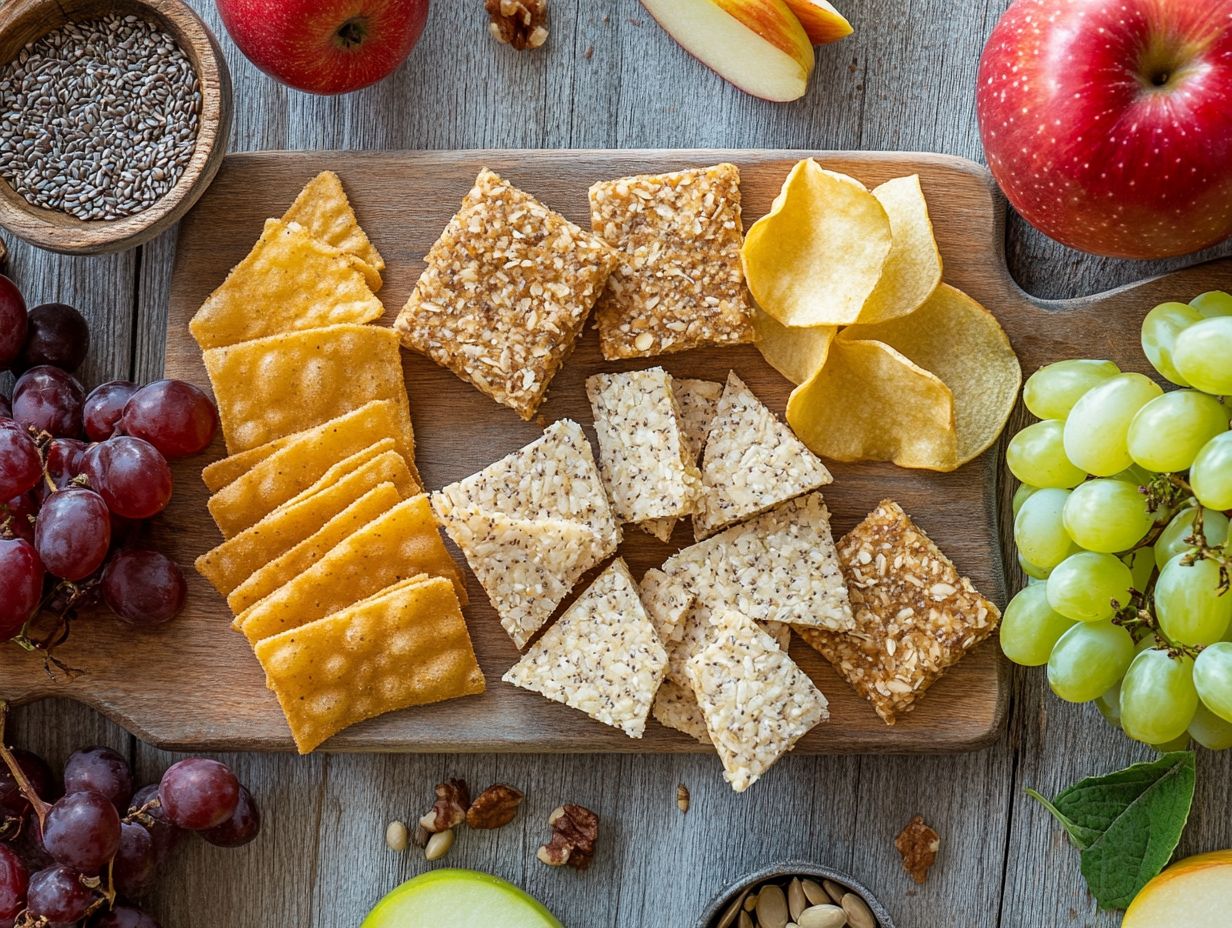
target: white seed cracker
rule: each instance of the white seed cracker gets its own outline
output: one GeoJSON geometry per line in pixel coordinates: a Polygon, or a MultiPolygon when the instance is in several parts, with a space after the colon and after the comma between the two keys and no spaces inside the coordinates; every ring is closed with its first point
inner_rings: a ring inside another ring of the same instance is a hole
{"type": "Polygon", "coordinates": [[[575,708],[603,723],[620,729],[633,738],[642,737],[653,699],[662,681],[668,656],[641,602],[637,588],[623,560],[617,558],[503,677],[504,681],[575,708]]]}
{"type": "Polygon", "coordinates": [[[688,735],[704,745],[713,746],[701,711],[691,687],[681,685],[669,679],[665,679],[656,695],[652,708],[652,715],[660,724],[688,735]]]}
{"type": "MultiPolygon", "coordinates": [[[[694,465],[699,462],[723,389],[723,384],[706,380],[672,378],[673,393],[677,402],[684,439],[694,465]]],[[[678,519],[669,518],[645,520],[638,526],[665,543],[669,541],[678,519]]]]}
{"type": "Polygon", "coordinates": [[[691,593],[683,580],[671,577],[659,569],[652,568],[646,571],[639,585],[643,604],[662,641],[667,645],[679,641],[683,633],[683,625],[696,597],[691,593]]]}
{"type": "Polygon", "coordinates": [[[804,672],[779,648],[772,638],[745,616],[730,611],[714,616],[712,640],[688,663],[687,673],[711,737],[725,766],[725,777],[736,792],[743,792],[818,723],[828,718],[828,701],[804,672]]]}
{"type": "Polygon", "coordinates": [[[729,525],[764,511],[784,501],[830,484],[833,479],[826,467],[770,410],[763,405],[733,371],[729,376],[707,439],[701,468],[704,492],[693,520],[696,538],[704,538],[729,525]]]}

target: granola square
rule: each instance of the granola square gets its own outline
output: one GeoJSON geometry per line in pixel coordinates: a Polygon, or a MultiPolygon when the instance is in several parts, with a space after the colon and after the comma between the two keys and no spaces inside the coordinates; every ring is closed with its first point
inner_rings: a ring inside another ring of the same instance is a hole
{"type": "Polygon", "coordinates": [[[706,346],[739,344],[754,341],[751,300],[745,284],[740,254],[743,240],[738,167],[727,163],[659,175],[643,175],[595,183],[590,189],[592,229],[620,253],[620,260],[596,308],[602,353],[607,360],[652,356],[706,346]]]}
{"type": "Polygon", "coordinates": [[[823,655],[860,695],[864,696],[889,726],[913,707],[931,685],[995,629],[1001,617],[996,605],[986,599],[894,501],[887,499],[839,542],[838,554],[849,589],[855,622],[855,630],[844,632],[796,628],[801,637],[823,655]]]}
{"type": "Polygon", "coordinates": [[[552,379],[570,353],[618,258],[612,249],[598,237],[584,230],[485,168],[425,260],[427,265],[395,325],[405,346],[423,353],[528,421],[542,402],[552,379]]]}

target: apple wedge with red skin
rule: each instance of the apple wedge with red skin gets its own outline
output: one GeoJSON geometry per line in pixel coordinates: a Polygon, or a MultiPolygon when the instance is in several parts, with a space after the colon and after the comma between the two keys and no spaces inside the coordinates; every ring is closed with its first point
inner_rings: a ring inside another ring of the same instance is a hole
{"type": "Polygon", "coordinates": [[[421,35],[428,16],[429,0],[216,0],[224,26],[242,53],[261,70],[293,88],[323,95],[345,94],[384,79],[405,60],[421,35]]]}
{"type": "Polygon", "coordinates": [[[745,92],[773,102],[787,102],[804,96],[814,67],[813,47],[800,21],[783,0],[641,0],[644,7],[681,46],[721,76],[745,92]]]}
{"type": "Polygon", "coordinates": [[[1134,258],[1157,258],[1193,252],[1232,236],[1232,0],[1016,0],[997,24],[984,51],[978,72],[977,111],[989,167],[1015,209],[1032,225],[1066,245],[1100,255],[1134,258]]]}
{"type": "Polygon", "coordinates": [[[846,37],[854,31],[849,21],[827,0],[785,0],[786,4],[800,21],[811,43],[816,46],[830,44],[846,37]]]}

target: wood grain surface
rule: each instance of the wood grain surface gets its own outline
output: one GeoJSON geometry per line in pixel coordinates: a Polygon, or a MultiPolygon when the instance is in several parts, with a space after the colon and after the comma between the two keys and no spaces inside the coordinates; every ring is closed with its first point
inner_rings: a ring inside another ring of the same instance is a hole
{"type": "MultiPolygon", "coordinates": [[[[527,808],[513,825],[493,834],[464,833],[444,864],[484,869],[515,881],[543,899],[570,928],[688,928],[709,897],[732,879],[775,860],[799,855],[849,871],[880,895],[901,928],[1116,928],[1119,914],[1099,911],[1083,886],[1075,853],[1050,817],[1022,793],[1026,785],[1051,794],[1082,776],[1106,771],[1151,754],[1106,726],[1093,708],[1057,701],[1038,670],[1013,670],[1008,731],[983,752],[936,756],[792,756],[742,797],[731,794],[709,757],[690,755],[326,755],[305,759],[279,755],[225,755],[262,801],[267,823],[260,842],[235,852],[187,842],[151,904],[166,928],[353,928],[375,901],[400,881],[431,868],[415,855],[391,855],[382,842],[386,822],[422,814],[435,783],[445,776],[514,783],[528,792],[527,808]],[[532,859],[550,809],[565,799],[586,803],[603,815],[602,851],[587,874],[552,872],[532,859]],[[942,834],[942,851],[927,884],[917,888],[901,870],[892,837],[917,812],[942,834]],[[687,817],[675,810],[676,784],[687,783],[694,798],[687,817]]],[[[740,147],[929,150],[980,158],[971,92],[980,48],[1008,0],[867,0],[847,5],[856,36],[819,53],[813,88],[799,103],[773,107],[730,88],[678,48],[632,0],[551,0],[553,34],[544,50],[528,55],[490,45],[477,0],[437,0],[421,45],[393,79],[346,98],[317,98],[280,87],[246,62],[222,32],[213,2],[190,0],[220,36],[236,81],[235,149],[355,149],[740,147]]],[[[151,379],[161,372],[174,239],[166,234],[136,251],[102,258],[60,259],[7,239],[14,273],[32,302],[62,299],[80,306],[93,323],[94,347],[81,376],[89,384],[120,376],[151,379]]],[[[1011,218],[1005,243],[1012,273],[1032,294],[1071,298],[1103,290],[1229,250],[1158,264],[1102,260],[1063,249],[1011,218]]],[[[108,743],[131,757],[143,781],[154,779],[176,756],[149,748],[91,710],[66,700],[48,700],[16,711],[13,738],[59,761],[80,744],[108,743]]],[[[1232,846],[1232,754],[1199,753],[1199,791],[1180,854],[1232,846]]]]}

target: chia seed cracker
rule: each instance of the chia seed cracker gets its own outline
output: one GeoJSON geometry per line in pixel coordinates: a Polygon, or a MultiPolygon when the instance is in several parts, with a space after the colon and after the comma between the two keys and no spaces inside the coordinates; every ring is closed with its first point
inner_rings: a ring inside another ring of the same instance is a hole
{"type": "Polygon", "coordinates": [[[652,568],[645,572],[639,585],[643,604],[663,643],[669,646],[679,640],[683,633],[683,625],[696,598],[683,581],[672,577],[660,570],[652,568]]]}
{"type": "Polygon", "coordinates": [[[0,176],[32,205],[65,213],[85,221],[115,220],[142,212],[175,188],[191,158],[196,144],[202,99],[198,78],[189,59],[172,36],[141,16],[109,13],[95,19],[67,23],[26,45],[0,72],[0,176]]]}
{"type": "MultiPolygon", "coordinates": [[[[696,465],[700,460],[707,436],[723,390],[722,384],[705,380],[672,378],[673,393],[680,413],[681,431],[692,462],[696,465]]],[[[677,521],[675,517],[647,520],[640,523],[640,527],[663,542],[668,542],[673,532],[677,521]]]]}
{"type": "Polygon", "coordinates": [[[704,718],[691,687],[681,685],[669,679],[665,679],[656,695],[652,708],[652,715],[660,724],[688,735],[703,745],[714,747],[708,732],[704,718]]]}

